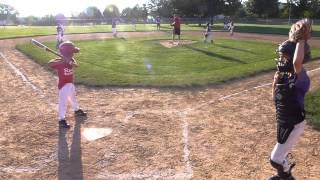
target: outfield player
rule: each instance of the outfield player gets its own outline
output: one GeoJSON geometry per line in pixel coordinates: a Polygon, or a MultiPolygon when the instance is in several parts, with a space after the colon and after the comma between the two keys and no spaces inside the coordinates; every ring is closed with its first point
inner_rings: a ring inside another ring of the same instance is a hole
{"type": "Polygon", "coordinates": [[[56,49],[58,49],[60,44],[63,42],[64,30],[64,28],[62,24],[58,23],[57,26],[56,31],[57,29],[57,40],[56,49]]]}
{"type": "Polygon", "coordinates": [[[59,50],[63,57],[60,59],[56,59],[52,60],[48,63],[50,67],[56,70],[59,78],[58,86],[59,92],[59,107],[58,111],[59,117],[59,127],[66,128],[70,128],[70,126],[67,122],[65,117],[67,109],[67,102],[69,101],[73,108],[74,112],[76,116],[86,116],[86,113],[82,110],[80,108],[75,95],[74,76],[74,72],[73,68],[78,65],[76,61],[73,57],[74,53],[78,53],[80,50],[79,48],[75,47],[73,43],[69,41],[65,41],[59,46],[59,50]]]}
{"type": "Polygon", "coordinates": [[[288,155],[302,134],[306,123],[305,119],[304,102],[305,95],[309,89],[310,84],[310,80],[303,66],[304,62],[310,59],[310,48],[306,41],[311,38],[311,22],[307,19],[303,19],[292,25],[289,35],[289,39],[282,43],[278,48],[279,58],[277,65],[277,71],[274,77],[272,92],[272,95],[275,102],[276,109],[277,131],[277,142],[272,151],[270,160],[272,167],[277,170],[277,175],[270,177],[270,180],[295,180],[291,173],[291,170],[295,164],[291,164],[288,160],[288,155]]]}
{"type": "Polygon", "coordinates": [[[118,19],[114,18],[112,20],[112,29],[113,37],[117,37],[117,26],[116,28],[117,24],[117,20],[118,19]]]}
{"type": "Polygon", "coordinates": [[[208,24],[207,22],[206,27],[206,31],[204,35],[204,40],[205,44],[206,42],[210,42],[213,43],[213,33],[209,22],[208,24]]]}
{"type": "Polygon", "coordinates": [[[231,36],[233,36],[234,30],[234,22],[231,20],[229,24],[230,37],[231,36]]]}
{"type": "Polygon", "coordinates": [[[160,30],[160,25],[161,21],[160,16],[157,16],[155,20],[156,20],[157,30],[160,30]]]}
{"type": "Polygon", "coordinates": [[[179,17],[175,14],[174,15],[173,23],[170,25],[173,26],[172,42],[176,41],[175,40],[175,35],[178,35],[179,42],[180,40],[180,35],[181,31],[180,27],[181,25],[181,21],[179,17]]]}

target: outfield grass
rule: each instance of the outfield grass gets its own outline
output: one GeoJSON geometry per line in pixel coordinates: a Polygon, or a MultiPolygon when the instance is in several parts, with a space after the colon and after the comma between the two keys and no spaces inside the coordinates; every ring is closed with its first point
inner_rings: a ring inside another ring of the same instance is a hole
{"type": "MultiPolygon", "coordinates": [[[[7,27],[0,27],[0,39],[22,37],[33,36],[48,35],[52,35],[56,34],[56,26],[9,26],[7,27]]],[[[289,25],[268,25],[246,24],[239,24],[235,23],[235,32],[257,33],[266,34],[274,34],[287,35],[289,31],[289,25]]],[[[92,26],[66,26],[66,34],[86,33],[107,32],[111,32],[111,25],[94,25],[92,26]]],[[[141,32],[146,31],[154,31],[157,27],[153,24],[136,24],[136,30],[141,32]]],[[[196,24],[192,24],[186,25],[183,24],[181,28],[183,32],[184,31],[205,31],[204,27],[200,27],[196,24]]],[[[133,25],[118,25],[117,27],[118,31],[123,32],[130,32],[134,31],[133,25]]],[[[314,30],[313,37],[320,37],[320,26],[314,26],[313,29],[314,30]]],[[[168,24],[162,24],[162,31],[171,31],[172,27],[168,24]]],[[[223,31],[223,24],[215,24],[213,29],[216,31],[223,31]]]]}
{"type": "MultiPolygon", "coordinates": [[[[113,39],[75,42],[82,50],[77,58],[81,65],[76,72],[76,82],[83,84],[97,86],[113,85],[118,86],[153,86],[157,87],[170,86],[177,86],[179,87],[205,85],[218,83],[255,74],[262,71],[273,69],[275,65],[274,61],[276,44],[247,41],[239,41],[224,39],[217,39],[214,44],[204,44],[201,39],[189,37],[189,39],[198,41],[197,43],[178,47],[170,49],[164,47],[157,42],[164,39],[160,37],[156,39],[145,38],[127,39],[113,39]]],[[[53,56],[29,44],[26,44],[17,46],[20,50],[41,64],[45,65],[53,56]]],[[[314,51],[315,55],[319,57],[320,51],[314,51]]],[[[54,47],[55,43],[51,42],[47,46],[54,47]]]]}
{"type": "Polygon", "coordinates": [[[308,93],[306,97],[306,108],[305,106],[307,113],[307,119],[308,123],[309,123],[314,127],[319,130],[320,130],[320,95],[320,91],[318,88],[318,90],[311,92],[308,93]]]}
{"type": "MultiPolygon", "coordinates": [[[[56,33],[56,27],[54,26],[13,26],[1,27],[0,25],[0,39],[10,38],[25,37],[32,36],[51,35],[55,35],[56,33]]],[[[112,32],[112,28],[111,25],[93,25],[91,26],[68,26],[64,27],[66,28],[65,32],[66,34],[89,33],[93,33],[112,32]]],[[[156,30],[156,25],[152,24],[137,24],[135,30],[133,26],[134,25],[118,25],[117,27],[117,31],[122,32],[130,32],[137,31],[139,32],[152,31],[156,30]]],[[[204,27],[184,25],[182,25],[182,29],[188,31],[204,31],[204,27]]],[[[168,24],[164,24],[161,26],[163,31],[171,31],[172,27],[168,24]]]]}

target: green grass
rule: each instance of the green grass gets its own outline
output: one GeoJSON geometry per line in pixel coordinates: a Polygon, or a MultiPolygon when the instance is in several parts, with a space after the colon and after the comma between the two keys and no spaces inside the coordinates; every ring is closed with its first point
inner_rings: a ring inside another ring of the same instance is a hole
{"type": "Polygon", "coordinates": [[[319,130],[320,130],[320,95],[320,91],[319,89],[315,91],[313,91],[308,93],[306,97],[306,103],[305,107],[307,112],[307,119],[308,123],[309,123],[315,128],[319,130]]]}
{"type": "MultiPolygon", "coordinates": [[[[187,86],[199,86],[224,82],[233,79],[240,78],[255,74],[259,72],[266,71],[274,68],[275,64],[273,60],[276,57],[274,52],[276,45],[269,43],[264,43],[248,41],[237,41],[225,39],[217,39],[214,44],[204,44],[201,39],[192,39],[199,41],[194,44],[168,49],[159,44],[157,40],[162,40],[162,36],[154,39],[148,38],[125,39],[114,39],[74,42],[82,49],[77,58],[81,65],[76,72],[77,82],[83,84],[97,86],[113,85],[118,86],[153,86],[157,87],[172,86],[184,87],[187,86]],[[148,70],[148,64],[152,64],[152,69],[148,70]]],[[[20,50],[41,64],[45,65],[53,56],[29,44],[18,45],[20,50]]],[[[49,47],[54,47],[55,43],[48,43],[49,47]]],[[[320,55],[320,51],[314,51],[316,56],[320,55]]]]}
{"type": "MultiPolygon", "coordinates": [[[[266,25],[248,24],[236,24],[235,31],[238,32],[251,33],[270,34],[288,35],[289,30],[291,26],[292,25],[266,25]]],[[[319,25],[317,26],[313,26],[313,36],[316,37],[320,37],[320,27],[319,25]]]]}
{"type": "MultiPolygon", "coordinates": [[[[56,27],[54,26],[11,26],[1,27],[0,25],[0,39],[11,38],[22,37],[35,36],[48,35],[52,35],[56,34],[56,27]]],[[[68,34],[87,33],[91,33],[112,32],[112,30],[111,25],[93,25],[91,26],[66,26],[65,29],[66,27],[65,33],[68,34]]],[[[136,31],[142,32],[147,31],[152,31],[156,30],[156,25],[152,24],[137,24],[136,27],[136,31]]],[[[120,32],[130,32],[134,31],[134,29],[132,25],[118,25],[116,29],[120,32]]],[[[204,31],[204,27],[184,25],[182,25],[182,29],[188,31],[204,31]]],[[[169,30],[171,31],[172,27],[169,24],[165,24],[161,26],[164,31],[169,30]]]]}
{"type": "MultiPolygon", "coordinates": [[[[52,35],[56,34],[55,26],[9,26],[4,28],[0,26],[0,39],[22,37],[33,36],[48,35],[52,35]]],[[[239,24],[235,23],[235,31],[238,32],[254,33],[269,34],[274,34],[287,35],[290,27],[287,25],[268,25],[246,24],[239,24]]],[[[66,26],[66,34],[84,33],[107,32],[111,32],[111,25],[95,25],[91,26],[66,26]]],[[[204,31],[204,27],[200,27],[196,24],[192,24],[186,25],[183,24],[181,28],[183,32],[184,31],[204,31]]],[[[156,29],[156,26],[153,24],[137,24],[136,29],[138,31],[152,31],[156,29]]],[[[117,27],[119,32],[129,32],[134,30],[132,25],[118,25],[117,27]]],[[[320,25],[312,27],[314,31],[313,36],[320,37],[320,25]]],[[[214,31],[223,31],[223,24],[214,24],[214,31]]],[[[162,30],[167,31],[171,31],[172,27],[168,24],[162,24],[162,30]]]]}

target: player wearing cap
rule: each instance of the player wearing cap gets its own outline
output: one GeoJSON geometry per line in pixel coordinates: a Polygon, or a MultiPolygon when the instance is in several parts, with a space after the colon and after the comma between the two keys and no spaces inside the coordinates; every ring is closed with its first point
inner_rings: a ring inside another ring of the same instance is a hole
{"type": "Polygon", "coordinates": [[[173,24],[172,22],[171,26],[173,26],[173,30],[172,39],[173,43],[175,40],[175,35],[178,35],[178,38],[180,42],[180,37],[181,31],[180,26],[181,28],[181,21],[179,17],[177,16],[179,15],[174,14],[173,24]]]}
{"type": "Polygon", "coordinates": [[[67,100],[71,103],[76,116],[86,116],[86,113],[81,110],[75,96],[74,75],[73,67],[78,66],[77,62],[73,57],[74,53],[78,53],[80,50],[79,48],[75,47],[73,43],[69,41],[67,41],[60,44],[59,49],[60,52],[63,57],[49,61],[49,66],[56,70],[59,80],[58,84],[59,94],[59,107],[58,111],[59,117],[59,126],[65,128],[70,128],[70,125],[66,122],[65,116],[67,109],[67,100]]]}

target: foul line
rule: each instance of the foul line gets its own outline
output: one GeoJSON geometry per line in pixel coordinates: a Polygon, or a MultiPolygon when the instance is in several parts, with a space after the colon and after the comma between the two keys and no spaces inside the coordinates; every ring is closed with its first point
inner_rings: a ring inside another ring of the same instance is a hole
{"type": "MultiPolygon", "coordinates": [[[[184,152],[183,157],[186,164],[185,171],[186,172],[174,174],[173,177],[183,177],[190,180],[193,176],[193,172],[191,164],[189,157],[190,157],[189,140],[189,125],[186,119],[187,114],[190,112],[219,101],[223,101],[241,94],[271,85],[273,83],[268,83],[257,86],[235,93],[221,97],[199,105],[193,108],[189,108],[182,111],[178,111],[180,116],[183,121],[183,145],[184,143],[183,152],[184,152]]],[[[24,82],[28,85],[32,87],[33,90],[39,93],[42,98],[45,97],[43,92],[38,88],[16,67],[0,52],[0,55],[4,60],[17,75],[21,77],[24,82]]],[[[115,175],[107,174],[103,173],[97,176],[104,177],[116,177],[124,179],[131,178],[140,178],[155,177],[160,178],[165,176],[162,175],[168,176],[168,174],[159,172],[157,173],[148,175],[138,174],[126,174],[120,175],[122,174],[115,175]]],[[[127,115],[124,122],[128,122],[129,119],[134,116],[135,113],[127,115]]],[[[27,172],[28,168],[14,169],[15,173],[17,171],[27,172]]],[[[9,171],[13,171],[13,167],[9,168],[2,168],[2,170],[9,171]]],[[[316,68],[307,72],[310,73],[315,71],[320,70],[320,68],[316,68]]],[[[36,168],[34,169],[29,169],[32,173],[40,169],[36,168]]]]}
{"type": "MultiPolygon", "coordinates": [[[[189,143],[189,134],[188,136],[189,129],[189,125],[186,119],[187,114],[192,111],[199,109],[203,107],[211,104],[217,102],[226,100],[236,96],[239,95],[252,91],[262,88],[272,85],[272,83],[267,83],[247,89],[243,90],[239,92],[227,95],[210,101],[199,105],[193,108],[189,108],[179,112],[179,115],[180,117],[183,121],[183,132],[184,152],[184,160],[186,163],[186,172],[188,176],[188,179],[191,179],[193,175],[193,172],[190,160],[189,159],[190,154],[189,143]]],[[[320,70],[320,68],[317,68],[306,72],[309,74],[312,72],[320,70]]]]}
{"type": "Polygon", "coordinates": [[[29,86],[36,92],[37,92],[39,96],[43,99],[46,99],[48,104],[53,107],[56,108],[57,105],[51,102],[49,102],[47,98],[44,97],[46,97],[43,91],[30,81],[17,67],[12,64],[4,54],[0,52],[0,55],[13,71],[19,76],[20,76],[24,83],[25,83],[29,86]]]}
{"type": "Polygon", "coordinates": [[[31,86],[33,90],[41,94],[42,97],[44,97],[43,92],[32,83],[23,73],[8,60],[0,51],[0,55],[9,66],[17,75],[21,77],[21,78],[27,85],[31,86]]]}
{"type": "MultiPolygon", "coordinates": [[[[55,155],[52,156],[54,157],[48,160],[44,160],[38,163],[37,162],[37,166],[33,168],[34,167],[15,167],[11,166],[5,167],[0,167],[0,171],[9,172],[9,173],[13,172],[22,173],[35,173],[40,170],[44,168],[45,168],[46,164],[47,163],[53,161],[55,157],[55,155]],[[43,163],[44,161],[45,163],[43,163]]],[[[29,86],[36,92],[37,92],[43,100],[45,97],[43,91],[31,82],[20,70],[16,67],[5,57],[3,53],[0,52],[0,55],[13,71],[19,76],[20,76],[24,83],[25,83],[29,86]]],[[[46,102],[50,105],[54,107],[56,107],[56,104],[55,104],[48,102],[46,102]]]]}

